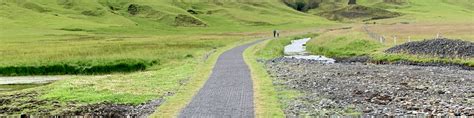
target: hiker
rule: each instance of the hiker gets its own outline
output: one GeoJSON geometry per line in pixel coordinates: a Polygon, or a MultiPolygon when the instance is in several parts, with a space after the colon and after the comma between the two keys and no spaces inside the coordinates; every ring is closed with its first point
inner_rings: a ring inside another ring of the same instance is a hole
{"type": "Polygon", "coordinates": [[[273,36],[276,37],[277,35],[277,30],[273,30],[273,36]]]}

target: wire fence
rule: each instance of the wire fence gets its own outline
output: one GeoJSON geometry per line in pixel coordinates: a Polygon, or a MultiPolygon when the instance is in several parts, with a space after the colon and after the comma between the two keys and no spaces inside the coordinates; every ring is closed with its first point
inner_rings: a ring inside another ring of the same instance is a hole
{"type": "MultiPolygon", "coordinates": [[[[362,28],[367,34],[368,36],[374,40],[375,40],[385,45],[386,44],[391,44],[395,45],[407,42],[412,42],[412,37],[410,36],[408,36],[402,39],[403,38],[396,35],[392,35],[391,37],[385,37],[385,35],[382,35],[372,31],[369,29],[368,25],[364,25],[362,28]],[[392,42],[387,42],[391,40],[392,42]],[[389,38],[391,39],[388,39],[389,38]]],[[[437,33],[435,37],[434,38],[436,39],[443,38],[440,33],[437,33]]]]}
{"type": "Polygon", "coordinates": [[[385,37],[384,36],[371,31],[370,30],[368,27],[368,25],[365,25],[362,27],[365,32],[369,35],[369,37],[375,40],[380,42],[380,43],[384,44],[385,40],[385,37]]]}

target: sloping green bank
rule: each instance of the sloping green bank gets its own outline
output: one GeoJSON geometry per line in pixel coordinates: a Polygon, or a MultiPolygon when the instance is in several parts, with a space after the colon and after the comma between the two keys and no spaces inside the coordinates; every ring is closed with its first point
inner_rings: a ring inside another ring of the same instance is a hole
{"type": "Polygon", "coordinates": [[[355,56],[359,56],[368,55],[372,53],[377,51],[378,48],[382,47],[381,45],[374,41],[367,40],[361,39],[354,39],[347,37],[339,37],[324,41],[315,41],[320,39],[313,39],[312,43],[308,43],[307,50],[312,53],[315,54],[319,55],[323,55],[335,58],[346,58],[355,56]]]}
{"type": "Polygon", "coordinates": [[[116,72],[128,72],[141,71],[146,69],[154,65],[159,64],[159,61],[155,60],[151,61],[147,60],[135,59],[121,59],[117,60],[89,61],[85,60],[84,61],[68,62],[56,63],[52,64],[36,65],[24,65],[10,66],[0,67],[0,76],[16,76],[39,75],[55,75],[74,74],[72,75],[83,74],[87,75],[94,74],[104,74],[116,72]]]}

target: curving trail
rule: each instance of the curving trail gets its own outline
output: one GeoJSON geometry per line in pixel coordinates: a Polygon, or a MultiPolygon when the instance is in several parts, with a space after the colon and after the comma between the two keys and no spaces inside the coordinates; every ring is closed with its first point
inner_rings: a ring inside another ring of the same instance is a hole
{"type": "Polygon", "coordinates": [[[214,67],[211,75],[199,92],[194,96],[192,100],[181,112],[179,116],[180,118],[203,117],[240,117],[238,118],[245,117],[245,118],[254,117],[253,90],[251,75],[249,68],[244,61],[243,57],[243,53],[245,49],[261,41],[261,40],[237,47],[225,52],[219,57],[214,67]]]}

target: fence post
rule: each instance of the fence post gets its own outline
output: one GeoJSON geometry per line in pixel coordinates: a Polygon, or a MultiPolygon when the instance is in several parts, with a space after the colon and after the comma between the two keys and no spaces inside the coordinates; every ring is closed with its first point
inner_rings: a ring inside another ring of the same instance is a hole
{"type": "Polygon", "coordinates": [[[382,35],[382,43],[385,44],[385,35],[382,35]]]}
{"type": "Polygon", "coordinates": [[[393,38],[394,40],[394,45],[397,45],[397,38],[394,34],[393,38]]]}

